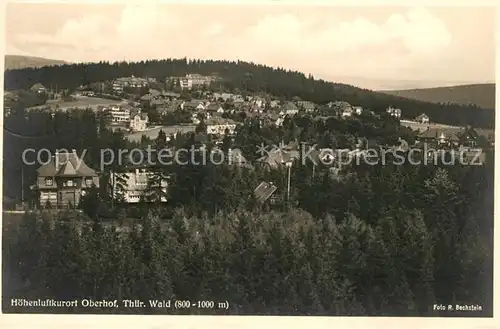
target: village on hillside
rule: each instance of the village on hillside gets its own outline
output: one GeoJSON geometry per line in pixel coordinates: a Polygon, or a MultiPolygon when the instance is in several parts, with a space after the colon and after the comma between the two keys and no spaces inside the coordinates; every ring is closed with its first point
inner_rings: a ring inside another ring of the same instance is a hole
{"type": "MultiPolygon", "coordinates": [[[[404,109],[390,107],[382,114],[339,100],[333,100],[326,104],[318,104],[296,97],[290,100],[278,99],[272,95],[224,92],[211,87],[212,82],[217,81],[218,76],[205,76],[198,74],[188,74],[184,77],[169,77],[162,83],[153,78],[132,76],[81,86],[70,93],[66,90],[59,90],[36,83],[27,92],[47,101],[43,104],[27,108],[27,112],[48,113],[53,117],[58,113],[87,110],[91,110],[105,123],[105,127],[111,131],[121,131],[128,140],[144,148],[155,141],[159,134],[164,136],[166,143],[175,140],[178,134],[196,133],[198,139],[212,142],[215,148],[220,148],[228,137],[233,143],[240,127],[257,123],[259,127],[272,127],[281,128],[295,118],[306,117],[312,120],[325,122],[332,118],[354,123],[361,118],[365,120],[381,120],[381,115],[416,132],[413,146],[399,139],[395,145],[384,145],[359,134],[356,142],[344,144],[342,149],[350,156],[362,157],[368,147],[381,147],[387,149],[401,149],[403,144],[407,148],[425,144],[443,148],[463,150],[479,147],[488,148],[493,147],[493,132],[486,130],[477,130],[470,126],[458,127],[436,124],[424,112],[412,120],[404,119],[404,109]]],[[[31,186],[32,191],[37,191],[38,197],[29,201],[30,207],[53,208],[59,209],[78,206],[81,195],[93,185],[99,186],[98,168],[74,169],[75,163],[81,160],[76,153],[54,155],[70,160],[54,162],[67,164],[60,168],[51,163],[39,168],[36,183],[31,186]],[[61,184],[53,182],[65,176],[72,178],[61,184]]],[[[130,171],[124,163],[123,168],[113,168],[121,171],[125,178],[123,201],[127,203],[137,203],[145,197],[152,166],[144,164],[130,171]]],[[[274,147],[266,154],[249,162],[239,148],[231,149],[232,153],[237,152],[242,161],[238,163],[276,167],[283,166],[288,162],[299,161],[300,145],[296,141],[290,140],[286,147],[274,147]]],[[[4,93],[5,108],[4,115],[6,119],[12,114],[9,104],[15,104],[18,99],[15,93],[4,93]]],[[[335,156],[335,150],[330,146],[322,148],[315,146],[317,154],[335,156]]],[[[160,199],[167,203],[168,180],[166,176],[161,184],[164,195],[160,199]]],[[[338,173],[339,164],[331,160],[330,171],[338,173]]],[[[264,182],[255,187],[255,194],[259,199],[260,188],[264,182]]],[[[24,208],[26,199],[15,206],[24,208]]],[[[300,140],[304,143],[312,145],[312,141],[300,140]]]]}

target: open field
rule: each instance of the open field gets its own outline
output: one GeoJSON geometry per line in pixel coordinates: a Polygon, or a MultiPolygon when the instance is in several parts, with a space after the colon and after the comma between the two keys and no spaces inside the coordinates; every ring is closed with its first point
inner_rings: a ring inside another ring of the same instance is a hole
{"type": "Polygon", "coordinates": [[[158,135],[159,131],[163,130],[168,136],[177,132],[180,132],[184,134],[190,132],[194,132],[196,127],[195,125],[175,125],[173,126],[162,126],[156,127],[146,131],[138,132],[133,133],[126,136],[130,142],[140,142],[143,135],[151,139],[155,139],[158,135]]]}
{"type": "Polygon", "coordinates": [[[5,55],[4,59],[5,63],[5,70],[13,69],[34,68],[45,66],[60,65],[68,64],[68,62],[60,60],[49,59],[37,57],[30,56],[10,55],[5,55]]]}
{"type": "Polygon", "coordinates": [[[402,90],[398,90],[380,91],[380,92],[391,95],[433,103],[452,103],[466,105],[474,104],[482,108],[491,109],[495,108],[495,83],[487,83],[485,84],[479,84],[451,86],[447,87],[427,88],[402,90]]]}
{"type": "MultiPolygon", "coordinates": [[[[450,130],[456,130],[456,132],[458,132],[463,129],[465,129],[463,127],[453,126],[446,125],[434,123],[425,124],[417,122],[409,121],[405,120],[401,120],[401,125],[405,126],[417,131],[421,132],[426,130],[429,128],[433,128],[438,129],[440,128],[450,130]]],[[[494,129],[487,129],[475,128],[475,129],[479,134],[484,136],[487,137],[490,135],[494,135],[494,129]]]]}
{"type": "Polygon", "coordinates": [[[84,109],[87,108],[91,108],[95,110],[100,106],[104,107],[114,105],[121,104],[125,101],[121,101],[99,98],[95,97],[77,96],[75,101],[67,101],[57,100],[49,101],[45,104],[40,106],[29,108],[31,109],[44,108],[49,107],[53,109],[59,108],[61,110],[66,110],[70,108],[80,108],[84,109]]]}

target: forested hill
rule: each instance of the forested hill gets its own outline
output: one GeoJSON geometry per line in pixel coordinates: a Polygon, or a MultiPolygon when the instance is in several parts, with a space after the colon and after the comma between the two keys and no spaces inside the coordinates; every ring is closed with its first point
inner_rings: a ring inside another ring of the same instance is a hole
{"type": "Polygon", "coordinates": [[[218,74],[222,79],[221,84],[228,90],[238,89],[253,92],[262,91],[281,97],[290,99],[295,96],[321,104],[325,104],[333,100],[341,100],[379,112],[383,111],[390,106],[402,109],[404,118],[412,119],[422,113],[426,113],[435,122],[453,125],[462,125],[469,124],[476,127],[493,128],[494,122],[494,111],[483,109],[473,105],[449,105],[428,103],[362,89],[343,84],[326,82],[298,72],[244,62],[185,60],[187,59],[167,59],[136,62],[132,63],[124,62],[111,64],[106,62],[65,65],[54,67],[28,68],[17,70],[9,70],[5,72],[5,88],[9,90],[26,89],[39,82],[45,85],[57,85],[61,88],[73,89],[78,86],[100,81],[110,80],[124,76],[147,76],[162,80],[168,76],[182,76],[188,73],[211,74],[218,74]]]}
{"type": "Polygon", "coordinates": [[[483,108],[495,108],[495,83],[489,83],[487,84],[479,84],[463,85],[444,87],[398,90],[380,91],[387,94],[413,99],[429,102],[438,103],[472,104],[476,105],[483,108]]]}
{"type": "Polygon", "coordinates": [[[5,70],[12,69],[35,68],[39,67],[57,65],[68,64],[65,62],[60,60],[56,60],[37,57],[30,56],[10,55],[5,55],[5,70]]]}

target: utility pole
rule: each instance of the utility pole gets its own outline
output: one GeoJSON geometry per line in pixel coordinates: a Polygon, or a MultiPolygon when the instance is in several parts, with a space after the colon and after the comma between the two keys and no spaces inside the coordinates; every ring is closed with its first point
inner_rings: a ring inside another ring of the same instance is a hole
{"type": "Polygon", "coordinates": [[[111,197],[112,209],[114,209],[115,190],[115,172],[113,171],[111,171],[112,179],[112,190],[111,197]]]}
{"type": "Polygon", "coordinates": [[[24,169],[22,165],[21,168],[21,204],[24,204],[24,169]]]}
{"type": "Polygon", "coordinates": [[[291,162],[287,162],[286,165],[288,167],[288,171],[287,188],[287,200],[289,203],[290,199],[290,194],[291,176],[291,168],[292,164],[291,162]]]}

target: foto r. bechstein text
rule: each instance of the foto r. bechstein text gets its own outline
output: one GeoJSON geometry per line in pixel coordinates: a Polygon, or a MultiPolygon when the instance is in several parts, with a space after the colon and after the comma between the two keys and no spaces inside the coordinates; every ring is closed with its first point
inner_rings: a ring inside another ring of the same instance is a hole
{"type": "Polygon", "coordinates": [[[457,304],[455,307],[455,310],[458,311],[482,311],[482,306],[480,305],[461,305],[457,304]]]}

